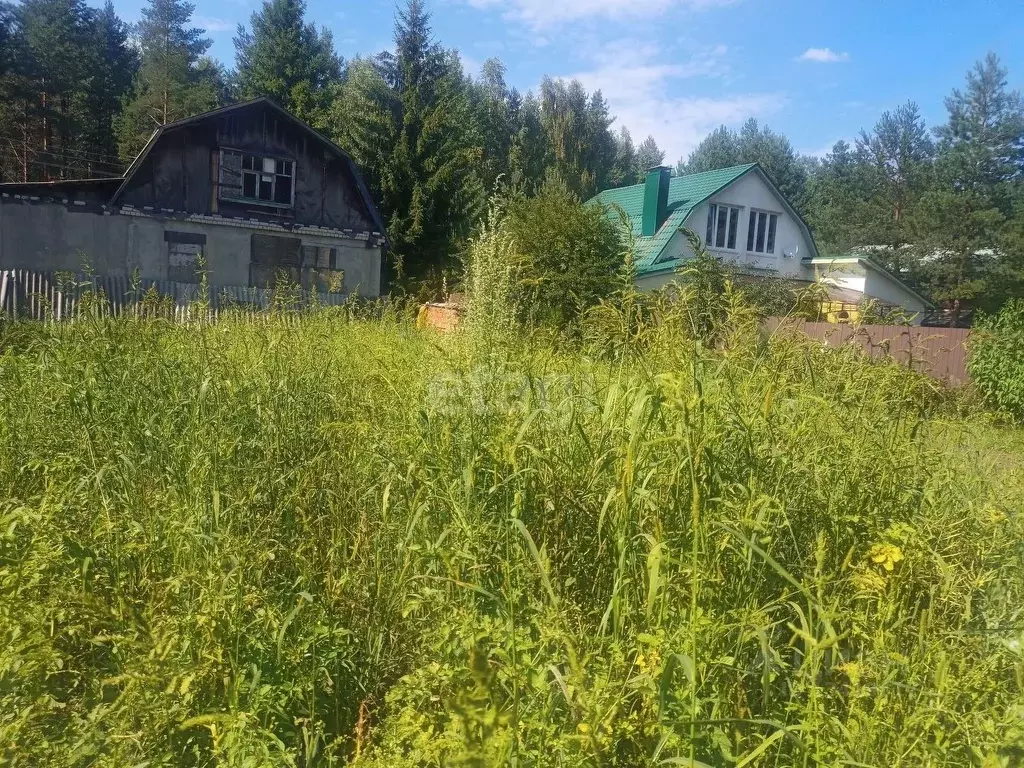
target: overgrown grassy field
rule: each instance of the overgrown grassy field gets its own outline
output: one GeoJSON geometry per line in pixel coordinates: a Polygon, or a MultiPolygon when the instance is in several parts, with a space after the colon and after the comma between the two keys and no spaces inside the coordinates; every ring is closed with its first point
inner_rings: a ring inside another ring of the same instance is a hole
{"type": "Polygon", "coordinates": [[[0,763],[15,766],[484,766],[1015,766],[1024,756],[1024,435],[977,415],[964,415],[929,382],[897,368],[783,339],[754,339],[711,352],[668,332],[631,356],[581,344],[574,351],[535,341],[488,347],[461,335],[441,337],[396,320],[352,322],[325,310],[300,320],[179,327],[162,321],[88,320],[53,326],[6,325],[0,329],[0,763]]]}

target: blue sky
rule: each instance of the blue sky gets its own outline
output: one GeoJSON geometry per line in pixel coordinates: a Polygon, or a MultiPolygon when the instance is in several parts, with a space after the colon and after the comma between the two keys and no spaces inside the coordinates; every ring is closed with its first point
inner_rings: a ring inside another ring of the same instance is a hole
{"type": "MultiPolygon", "coordinates": [[[[870,128],[881,112],[914,98],[931,127],[945,120],[944,97],[963,83],[966,70],[989,50],[995,51],[1010,70],[1010,85],[1024,91],[1024,3],[1019,0],[768,0],[428,0],[436,36],[446,47],[459,49],[467,68],[477,71],[484,59],[496,55],[508,66],[508,82],[523,90],[534,89],[544,75],[580,78],[589,89],[601,88],[620,124],[626,124],[637,143],[652,133],[672,164],[718,124],[737,126],[750,115],[786,134],[799,152],[822,154],[839,138],[851,139],[863,128],[870,128]]],[[[347,58],[391,47],[394,3],[345,0],[308,0],[309,17],[332,30],[337,50],[347,58]]],[[[237,22],[245,21],[262,0],[196,0],[195,23],[207,27],[212,54],[230,67],[234,61],[232,38],[237,22]]],[[[141,0],[114,0],[125,20],[137,19],[141,0]]]]}

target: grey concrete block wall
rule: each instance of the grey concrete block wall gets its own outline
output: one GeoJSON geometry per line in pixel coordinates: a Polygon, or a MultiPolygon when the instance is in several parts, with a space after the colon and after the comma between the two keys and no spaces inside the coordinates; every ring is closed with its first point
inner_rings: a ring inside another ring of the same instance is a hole
{"type": "Polygon", "coordinates": [[[380,294],[381,248],[369,244],[364,236],[337,234],[319,227],[312,232],[279,229],[261,222],[249,226],[236,220],[215,221],[152,215],[140,211],[104,212],[77,209],[74,205],[8,198],[0,200],[0,268],[45,271],[80,271],[87,265],[98,274],[118,276],[132,274],[136,269],[142,279],[168,280],[168,253],[165,232],[170,231],[203,235],[207,238],[203,250],[211,285],[249,286],[251,237],[254,232],[300,238],[303,244],[338,248],[340,268],[345,270],[345,289],[371,298],[380,294]]]}

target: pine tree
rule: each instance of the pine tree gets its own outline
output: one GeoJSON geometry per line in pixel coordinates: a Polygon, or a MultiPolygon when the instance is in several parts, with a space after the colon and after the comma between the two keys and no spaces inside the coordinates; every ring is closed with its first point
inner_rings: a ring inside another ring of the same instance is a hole
{"type": "Polygon", "coordinates": [[[195,5],[184,0],[148,0],[149,4],[142,12],[142,19],[134,30],[141,57],[141,64],[131,99],[127,102],[118,122],[118,142],[122,157],[128,161],[140,151],[156,127],[214,108],[219,102],[218,84],[215,75],[217,67],[200,66],[200,59],[212,43],[204,37],[204,30],[189,26],[195,5]]]}
{"type": "Polygon", "coordinates": [[[691,153],[685,162],[681,161],[677,166],[677,173],[688,174],[704,172],[746,163],[758,163],[788,200],[799,210],[802,206],[806,182],[806,171],[787,138],[767,127],[761,128],[755,118],[749,118],[737,133],[725,126],[721,126],[705,138],[691,153]]]}
{"type": "Polygon", "coordinates": [[[1007,90],[1007,73],[993,53],[967,73],[966,91],[955,90],[946,101],[949,122],[935,131],[940,143],[932,184],[922,198],[919,215],[915,219],[916,251],[922,261],[921,275],[933,297],[954,307],[977,306],[995,310],[1008,295],[1008,287],[1023,281],[1018,269],[1019,250],[1014,248],[1012,233],[1021,231],[1015,220],[1021,213],[1020,173],[1024,170],[1024,105],[1018,92],[1007,90]]]}
{"type": "Polygon", "coordinates": [[[32,102],[27,111],[25,130],[31,134],[34,151],[32,159],[44,178],[73,177],[82,173],[83,160],[74,153],[74,138],[78,131],[80,121],[75,111],[76,98],[82,90],[87,73],[91,13],[82,0],[25,0],[17,11],[24,44],[22,66],[33,92],[32,102]]]}
{"type": "Polygon", "coordinates": [[[856,156],[869,181],[864,199],[870,204],[861,213],[869,215],[870,245],[890,245],[890,257],[885,260],[888,267],[899,270],[905,266],[898,255],[902,246],[914,239],[907,225],[908,213],[912,214],[920,199],[929,180],[934,148],[916,103],[910,101],[891,112],[887,111],[882,114],[871,133],[863,130],[857,141],[856,156]]]}
{"type": "Polygon", "coordinates": [[[798,210],[802,209],[806,183],[806,173],[789,140],[782,134],[774,132],[766,125],[762,130],[754,118],[749,118],[739,131],[738,149],[741,163],[749,163],[756,162],[765,171],[782,193],[798,210]]]}
{"type": "Polygon", "coordinates": [[[317,127],[325,127],[332,88],[340,81],[343,63],[334,52],[331,33],[325,28],[318,31],[313,24],[305,22],[305,3],[301,0],[266,0],[261,11],[251,14],[251,32],[240,24],[234,41],[237,59],[237,83],[240,97],[244,99],[267,95],[301,119],[317,127]]]}
{"type": "Polygon", "coordinates": [[[111,0],[107,0],[103,8],[95,15],[88,41],[88,65],[86,70],[89,74],[78,105],[82,115],[82,124],[76,145],[84,157],[90,158],[90,175],[116,175],[120,170],[115,132],[115,123],[121,111],[123,99],[129,93],[138,68],[138,54],[128,43],[128,27],[116,14],[111,0]]]}
{"type": "Polygon", "coordinates": [[[615,136],[615,156],[609,176],[609,183],[612,188],[631,185],[637,183],[636,177],[637,157],[636,149],[630,133],[626,126],[622,126],[615,136]]]}
{"type": "Polygon", "coordinates": [[[368,173],[370,184],[385,216],[398,276],[407,283],[427,281],[436,288],[483,210],[484,191],[479,169],[482,153],[482,142],[457,55],[441,49],[432,36],[428,15],[421,0],[409,0],[395,18],[395,54],[381,54],[372,62],[356,61],[333,111],[333,128],[337,139],[368,173]]]}
{"type": "Polygon", "coordinates": [[[739,158],[738,140],[736,134],[724,125],[722,125],[702,140],[685,161],[681,159],[677,165],[677,174],[682,175],[699,173],[737,165],[742,162],[739,158]]]}
{"type": "Polygon", "coordinates": [[[637,179],[637,182],[646,175],[647,171],[657,166],[661,166],[664,161],[665,156],[665,152],[659,148],[653,136],[649,135],[640,145],[637,150],[635,163],[637,179]]]}
{"type": "Polygon", "coordinates": [[[949,115],[948,123],[936,130],[947,171],[947,178],[959,186],[982,186],[990,189],[1000,183],[1013,179],[1024,170],[1024,103],[1019,92],[1007,89],[1007,71],[994,53],[989,53],[984,62],[978,62],[968,74],[965,92],[955,89],[945,102],[949,115]]]}

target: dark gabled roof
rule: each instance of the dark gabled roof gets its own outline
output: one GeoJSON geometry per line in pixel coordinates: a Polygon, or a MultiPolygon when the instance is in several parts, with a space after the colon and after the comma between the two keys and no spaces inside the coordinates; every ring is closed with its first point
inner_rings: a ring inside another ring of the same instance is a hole
{"type": "Polygon", "coordinates": [[[361,173],[350,155],[334,142],[304,122],[300,120],[268,97],[259,98],[233,104],[166,124],[156,129],[145,146],[125,172],[122,182],[108,203],[114,205],[158,141],[167,132],[239,110],[259,105],[266,106],[314,137],[331,151],[346,160],[364,203],[380,233],[388,241],[382,218],[368,191],[361,173]]]}

